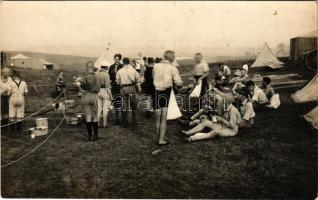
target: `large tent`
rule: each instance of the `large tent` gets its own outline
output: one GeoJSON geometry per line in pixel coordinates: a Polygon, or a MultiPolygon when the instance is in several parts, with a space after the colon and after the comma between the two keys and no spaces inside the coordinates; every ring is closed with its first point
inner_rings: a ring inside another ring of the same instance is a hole
{"type": "Polygon", "coordinates": [[[283,63],[277,59],[270,49],[267,43],[265,43],[260,53],[257,57],[255,61],[251,66],[251,68],[258,67],[268,66],[269,67],[275,69],[281,68],[283,63]]]}
{"type": "Polygon", "coordinates": [[[116,53],[119,53],[116,51],[117,50],[113,48],[110,43],[109,43],[106,48],[100,55],[97,59],[94,64],[95,68],[100,69],[101,65],[101,62],[104,61],[108,61],[109,63],[113,63],[114,58],[113,58],[116,53]]]}
{"type": "Polygon", "coordinates": [[[317,49],[317,30],[315,30],[304,34],[290,39],[290,52],[289,59],[293,61],[297,61],[304,53],[309,51],[312,50],[317,49]]]}
{"type": "Polygon", "coordinates": [[[313,79],[305,85],[302,89],[297,91],[293,94],[292,93],[292,98],[294,102],[299,103],[314,101],[318,101],[318,72],[313,79]]]}
{"type": "Polygon", "coordinates": [[[22,54],[20,54],[10,57],[11,61],[11,63],[10,64],[14,66],[23,67],[28,66],[30,63],[31,58],[22,54]]]}
{"type": "Polygon", "coordinates": [[[315,129],[318,129],[318,107],[317,105],[314,109],[305,115],[304,116],[305,120],[309,122],[315,129]]]}

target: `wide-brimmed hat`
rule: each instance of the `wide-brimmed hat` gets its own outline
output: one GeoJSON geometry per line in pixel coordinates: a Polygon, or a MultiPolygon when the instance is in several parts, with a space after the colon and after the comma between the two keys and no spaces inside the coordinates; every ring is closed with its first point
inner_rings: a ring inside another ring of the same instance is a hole
{"type": "Polygon", "coordinates": [[[101,66],[108,67],[110,66],[110,63],[106,60],[101,61],[101,65],[100,63],[101,67],[103,67],[101,66]]]}

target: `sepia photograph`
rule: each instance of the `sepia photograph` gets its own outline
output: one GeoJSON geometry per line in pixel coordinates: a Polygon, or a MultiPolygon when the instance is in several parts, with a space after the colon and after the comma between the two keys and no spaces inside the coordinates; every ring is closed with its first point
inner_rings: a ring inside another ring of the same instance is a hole
{"type": "Polygon", "coordinates": [[[318,199],[318,162],[317,158],[318,136],[317,5],[317,1],[0,1],[1,103],[1,198],[98,199],[318,199]]]}

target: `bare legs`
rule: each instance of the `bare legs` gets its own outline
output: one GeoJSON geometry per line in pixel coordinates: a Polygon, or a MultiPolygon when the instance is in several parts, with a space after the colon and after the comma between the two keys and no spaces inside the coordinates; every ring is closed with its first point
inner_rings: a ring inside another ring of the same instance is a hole
{"type": "Polygon", "coordinates": [[[165,140],[165,135],[167,127],[167,120],[166,122],[167,114],[167,108],[163,108],[163,109],[156,110],[155,114],[155,118],[156,122],[155,123],[156,129],[156,133],[159,134],[159,141],[158,143],[162,145],[163,144],[167,144],[167,142],[165,140]]]}

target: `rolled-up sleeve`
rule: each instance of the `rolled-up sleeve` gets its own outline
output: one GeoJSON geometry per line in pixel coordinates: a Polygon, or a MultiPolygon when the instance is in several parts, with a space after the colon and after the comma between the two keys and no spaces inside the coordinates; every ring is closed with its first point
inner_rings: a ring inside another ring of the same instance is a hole
{"type": "Polygon", "coordinates": [[[173,67],[172,70],[172,78],[174,82],[177,86],[182,86],[183,82],[180,75],[179,76],[179,72],[177,68],[175,67],[173,67]]]}

